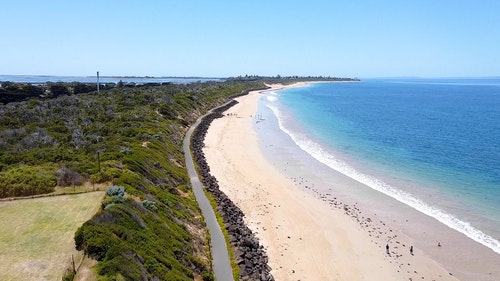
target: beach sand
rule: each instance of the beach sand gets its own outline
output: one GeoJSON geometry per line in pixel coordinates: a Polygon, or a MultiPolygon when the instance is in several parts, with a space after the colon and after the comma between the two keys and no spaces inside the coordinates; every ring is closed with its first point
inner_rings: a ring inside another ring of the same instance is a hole
{"type": "MultiPolygon", "coordinates": [[[[392,227],[373,217],[362,215],[356,205],[344,205],[334,200],[328,200],[307,190],[307,185],[299,178],[290,178],[282,171],[284,167],[276,167],[263,154],[253,125],[258,106],[258,101],[262,94],[256,91],[237,99],[239,103],[227,111],[225,117],[213,121],[206,136],[204,152],[212,174],[218,179],[220,188],[245,213],[245,222],[260,240],[266,249],[273,275],[276,280],[458,280],[450,272],[418,248],[414,248],[414,256],[409,249],[413,241],[392,227]],[[389,255],[385,250],[389,244],[389,255]]],[[[345,181],[330,184],[346,185],[350,183],[345,181]]],[[[282,85],[272,85],[273,89],[278,90],[282,85]]]]}

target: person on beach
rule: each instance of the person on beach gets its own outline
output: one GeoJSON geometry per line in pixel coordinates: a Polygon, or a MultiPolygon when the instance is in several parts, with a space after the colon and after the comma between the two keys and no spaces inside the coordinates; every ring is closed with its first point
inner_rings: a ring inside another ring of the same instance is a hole
{"type": "Polygon", "coordinates": [[[389,256],[390,254],[389,250],[389,246],[387,243],[386,246],[386,252],[389,256]]]}
{"type": "Polygon", "coordinates": [[[410,254],[413,255],[413,246],[410,246],[410,254]]]}

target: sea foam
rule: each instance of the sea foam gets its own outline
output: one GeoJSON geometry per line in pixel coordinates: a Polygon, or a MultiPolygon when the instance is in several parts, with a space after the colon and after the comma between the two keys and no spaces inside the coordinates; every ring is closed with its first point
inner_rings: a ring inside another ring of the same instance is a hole
{"type": "Polygon", "coordinates": [[[266,96],[267,100],[271,102],[274,102],[278,100],[277,96],[279,95],[276,92],[272,91],[267,93],[269,94],[267,95],[266,96]]]}
{"type": "Polygon", "coordinates": [[[428,204],[420,199],[409,193],[388,184],[374,177],[361,173],[345,162],[341,161],[321,147],[321,145],[313,141],[305,135],[288,130],[283,123],[283,116],[280,110],[276,106],[266,105],[276,117],[278,121],[279,128],[284,132],[304,151],[320,162],[326,165],[332,169],[345,175],[373,189],[389,196],[413,208],[422,213],[434,218],[440,222],[453,229],[462,233],[468,237],[500,254],[500,242],[492,237],[475,228],[469,223],[428,204]]]}

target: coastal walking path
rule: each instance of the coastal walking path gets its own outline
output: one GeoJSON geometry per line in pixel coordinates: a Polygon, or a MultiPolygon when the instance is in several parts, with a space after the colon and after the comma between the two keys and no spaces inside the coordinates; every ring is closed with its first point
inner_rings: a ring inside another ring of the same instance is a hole
{"type": "Polygon", "coordinates": [[[204,115],[197,120],[194,125],[191,126],[186,135],[183,142],[183,148],[185,156],[186,165],[195,197],[201,210],[209,231],[211,239],[211,246],[212,262],[216,280],[219,281],[234,281],[226,242],[216,218],[214,211],[209,201],[204,192],[202,183],[200,181],[191,156],[190,145],[191,136],[194,130],[199,124],[204,115]]]}

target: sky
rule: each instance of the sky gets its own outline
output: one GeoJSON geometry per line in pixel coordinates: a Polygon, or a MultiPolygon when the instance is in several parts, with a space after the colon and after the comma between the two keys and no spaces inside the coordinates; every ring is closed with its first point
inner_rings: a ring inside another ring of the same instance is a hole
{"type": "Polygon", "coordinates": [[[244,75],[287,76],[291,75],[314,76],[356,77],[360,78],[413,76],[426,77],[467,77],[500,76],[500,1],[425,0],[405,1],[367,0],[333,1],[310,0],[306,1],[220,0],[209,1],[141,0],[92,0],[78,1],[0,0],[0,75],[42,75],[81,76],[94,75],[98,70],[101,75],[226,77],[244,75]]]}

